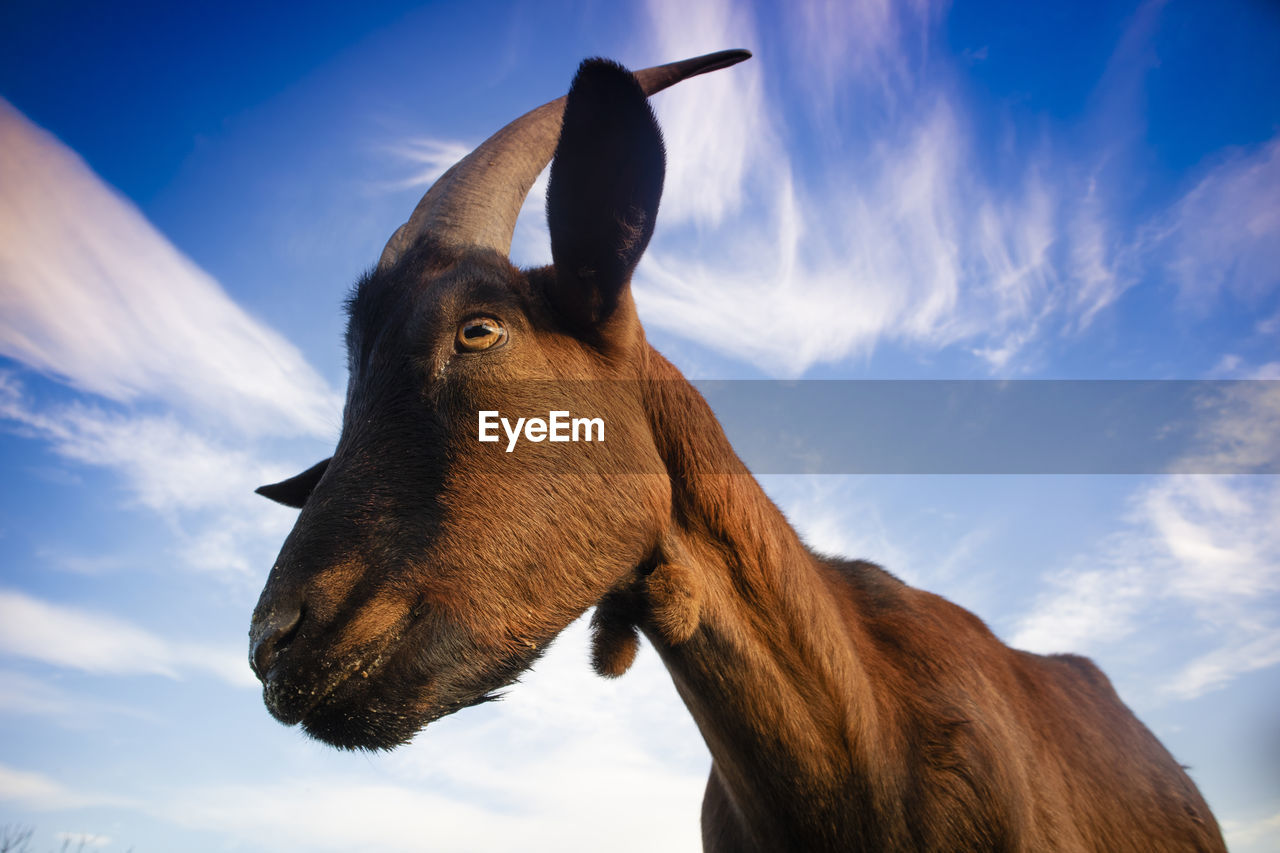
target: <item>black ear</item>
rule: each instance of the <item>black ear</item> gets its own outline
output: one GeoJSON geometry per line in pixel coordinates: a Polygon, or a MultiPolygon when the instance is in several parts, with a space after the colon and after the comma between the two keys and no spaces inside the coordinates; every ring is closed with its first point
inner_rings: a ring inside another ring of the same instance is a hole
{"type": "Polygon", "coordinates": [[[299,508],[303,506],[328,467],[330,459],[325,459],[303,472],[293,477],[277,483],[258,487],[255,492],[274,501],[290,507],[299,508]]]}
{"type": "Polygon", "coordinates": [[[640,84],[626,68],[605,59],[583,61],[568,94],[559,143],[552,163],[547,198],[547,212],[556,276],[551,300],[555,308],[578,329],[585,329],[609,317],[652,235],[665,173],[665,154],[660,131],[640,84]]]}

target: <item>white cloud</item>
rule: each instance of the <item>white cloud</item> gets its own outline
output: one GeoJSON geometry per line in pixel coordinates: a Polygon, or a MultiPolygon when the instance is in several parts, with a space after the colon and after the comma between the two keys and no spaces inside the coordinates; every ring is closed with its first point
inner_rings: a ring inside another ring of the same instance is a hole
{"type": "MultiPolygon", "coordinates": [[[[179,555],[186,566],[247,588],[255,585],[291,526],[296,513],[270,503],[252,492],[258,486],[295,473],[254,447],[235,446],[178,420],[174,415],[136,415],[84,403],[40,407],[27,397],[15,377],[0,370],[0,417],[17,425],[19,430],[49,443],[59,455],[79,463],[117,471],[133,501],[165,518],[174,534],[179,555]]],[[[97,565],[114,558],[97,556],[97,565]]]]}
{"type": "Polygon", "coordinates": [[[815,0],[794,6],[797,25],[790,30],[792,56],[803,60],[807,82],[804,91],[811,101],[811,112],[817,117],[837,111],[850,86],[874,98],[877,104],[890,110],[919,83],[905,48],[910,45],[923,54],[927,53],[930,33],[947,4],[922,0],[862,0],[852,3],[835,0],[815,0]]]}
{"type": "MultiPolygon", "coordinates": [[[[1232,353],[1222,355],[1219,362],[1207,372],[1207,378],[1234,379],[1272,380],[1280,379],[1280,361],[1267,362],[1256,366],[1247,364],[1241,356],[1232,353]]],[[[1259,323],[1258,335],[1272,335],[1278,328],[1264,328],[1269,321],[1259,323]]],[[[1280,315],[1276,316],[1273,320],[1280,320],[1280,315]]]]}
{"type": "Polygon", "coordinates": [[[1114,232],[1120,230],[1107,214],[1105,200],[1098,189],[1098,179],[1095,175],[1085,182],[1086,192],[1072,200],[1073,211],[1066,214],[1063,224],[1069,235],[1068,254],[1064,262],[1068,284],[1063,294],[1069,305],[1067,327],[1075,332],[1086,328],[1098,314],[1113,303],[1133,281],[1132,276],[1122,275],[1119,269],[1132,249],[1115,245],[1118,239],[1114,232]]]}
{"type": "Polygon", "coordinates": [[[895,478],[836,475],[768,475],[757,477],[771,499],[782,509],[790,523],[807,545],[819,553],[840,558],[866,560],[881,566],[906,583],[932,591],[980,614],[989,614],[997,603],[987,570],[989,547],[999,531],[985,518],[972,518],[962,522],[954,512],[941,509],[922,493],[913,498],[906,513],[900,499],[886,492],[880,485],[895,478]],[[918,528],[926,524],[927,532],[918,528]]]}
{"type": "Polygon", "coordinates": [[[1189,699],[1222,687],[1238,676],[1280,664],[1280,626],[1272,624],[1263,626],[1254,626],[1241,637],[1194,659],[1179,670],[1166,686],[1167,691],[1178,698],[1189,699]]]}
{"type": "MultiPolygon", "coordinates": [[[[523,850],[594,851],[603,844],[621,851],[700,850],[699,809],[710,759],[662,664],[650,648],[643,650],[630,673],[618,680],[598,679],[587,664],[587,621],[584,617],[566,630],[544,658],[502,700],[434,723],[411,745],[391,753],[364,757],[333,753],[311,745],[290,755],[279,776],[225,784],[166,784],[160,794],[143,784],[144,795],[111,803],[186,828],[211,832],[254,849],[414,851],[425,849],[483,851],[509,848],[516,838],[523,850]]],[[[102,801],[46,776],[0,767],[0,799],[16,800],[30,808],[67,809],[102,801]]],[[[110,667],[116,650],[126,650],[150,669],[178,671],[184,664],[164,656],[108,617],[91,616],[97,634],[107,622],[106,661],[88,661],[83,649],[69,654],[96,668],[110,667]]],[[[55,614],[51,630],[86,636],[84,613],[71,619],[55,614]]],[[[0,594],[0,626],[11,621],[4,594],[0,594]]],[[[0,633],[0,650],[8,643],[0,633]]]]}
{"type": "Polygon", "coordinates": [[[105,846],[111,843],[111,837],[90,833],[61,831],[55,833],[55,838],[62,841],[72,849],[79,851],[85,848],[92,848],[105,846]]]}
{"type": "Polygon", "coordinates": [[[1023,619],[1008,641],[1012,647],[1047,653],[1096,649],[1123,639],[1135,631],[1134,619],[1152,595],[1150,574],[1135,565],[1109,565],[1106,569],[1069,571],[1049,578],[1050,592],[1043,594],[1033,612],[1023,619]]]}
{"type": "Polygon", "coordinates": [[[1202,179],[1144,233],[1144,247],[1162,260],[1170,277],[1179,287],[1183,302],[1197,311],[1207,311],[1221,293],[1229,293],[1248,304],[1259,305],[1262,298],[1280,286],[1280,208],[1275,201],[1280,195],[1280,135],[1251,152],[1235,151],[1206,173],[1202,179]]]}
{"type": "Polygon", "coordinates": [[[1127,151],[1142,142],[1133,113],[1151,64],[1149,45],[1161,4],[1146,4],[1119,40],[1086,127],[1098,140],[1082,147],[1044,132],[995,140],[979,136],[950,58],[931,56],[945,3],[802,3],[795,13],[757,25],[747,7],[722,1],[697,5],[651,0],[648,54],[675,58],[729,45],[756,48],[757,59],[682,85],[654,102],[667,136],[670,166],[659,231],[637,275],[637,296],[645,321],[778,375],[799,375],[817,364],[864,356],[886,341],[927,353],[962,345],[992,372],[1019,373],[1034,365],[1040,343],[1050,336],[1080,334],[1128,289],[1161,268],[1182,290],[1184,303],[1205,307],[1222,291],[1257,305],[1280,281],[1280,212],[1272,201],[1280,192],[1280,136],[1253,152],[1232,154],[1168,209],[1139,215],[1144,226],[1122,215],[1113,189],[1117,175],[1133,180],[1127,151]],[[768,83],[803,74],[802,96],[784,102],[768,83]],[[994,165],[986,152],[1000,146],[994,165]]]}
{"type": "Polygon", "coordinates": [[[595,851],[604,846],[619,851],[697,850],[697,811],[704,780],[675,786],[665,777],[636,778],[633,769],[564,749],[568,766],[547,764],[534,772],[526,765],[507,766],[504,771],[521,784],[516,797],[496,799],[477,794],[473,789],[450,790],[445,786],[355,783],[340,777],[312,777],[301,783],[292,779],[274,783],[186,789],[170,802],[161,804],[163,817],[183,825],[228,834],[256,848],[361,851],[487,851],[511,848],[517,838],[520,849],[534,851],[595,851]],[[582,763],[594,759],[595,771],[589,779],[577,771],[582,763]]]}
{"type": "MultiPolygon", "coordinates": [[[[1100,202],[1068,192],[1071,175],[1047,172],[1041,157],[1020,153],[990,177],[974,167],[979,149],[963,106],[944,84],[913,70],[940,18],[936,4],[812,4],[783,27],[814,79],[804,117],[822,132],[801,156],[782,142],[797,110],[772,98],[763,73],[775,50],[752,61],[683,85],[654,103],[668,140],[669,171],[660,229],[637,275],[637,297],[644,320],[779,375],[797,375],[817,364],[866,354],[886,340],[931,351],[962,343],[994,370],[1014,369],[1016,359],[1066,310],[1080,326],[1118,293],[1100,202]],[[832,125],[842,87],[860,87],[859,133],[848,135],[832,125]],[[862,129],[869,116],[875,118],[874,134],[862,129]],[[910,98],[910,109],[892,108],[901,98],[910,98]]],[[[682,56],[725,45],[755,46],[754,22],[726,2],[701,4],[691,20],[683,3],[651,2],[653,56],[682,56]]],[[[774,58],[769,74],[781,75],[774,58]]]]}
{"type": "Polygon", "coordinates": [[[1223,820],[1222,825],[1223,833],[1230,849],[1236,853],[1262,853],[1276,850],[1280,845],[1280,812],[1262,818],[1250,821],[1232,820],[1223,820]]]}
{"type": "Polygon", "coordinates": [[[563,632],[547,655],[499,703],[433,724],[409,747],[387,757],[387,766],[401,782],[442,792],[467,791],[471,800],[518,814],[522,820],[483,843],[459,839],[441,846],[448,849],[509,847],[509,838],[536,837],[526,849],[598,849],[600,837],[616,838],[625,850],[698,850],[698,816],[710,758],[659,657],[647,646],[620,680],[603,680],[587,665],[588,621],[583,617],[563,632]],[[572,834],[563,833],[559,842],[535,825],[533,817],[554,827],[574,826],[572,834]],[[665,816],[660,823],[650,819],[655,813],[665,816]]]}
{"type": "Polygon", "coordinates": [[[56,666],[105,675],[159,675],[176,679],[189,672],[204,672],[236,687],[254,687],[257,683],[249,670],[242,651],[166,639],[113,616],[43,601],[17,591],[0,591],[0,653],[56,666]]]}
{"type": "Polygon", "coordinates": [[[80,463],[118,469],[127,477],[130,487],[144,506],[164,512],[175,510],[212,507],[246,490],[251,491],[261,474],[260,464],[245,452],[215,446],[211,440],[190,430],[173,416],[131,416],[80,403],[41,410],[23,396],[23,390],[12,376],[0,372],[0,416],[16,422],[50,443],[59,454],[80,463]]]}
{"type": "Polygon", "coordinates": [[[0,711],[11,713],[63,716],[72,708],[72,698],[65,692],[43,681],[17,671],[1,670],[0,675],[0,711]]]}
{"type": "MultiPolygon", "coordinates": [[[[1126,524],[1094,549],[1078,556],[1076,563],[1051,578],[1050,587],[1016,625],[1010,641],[1014,646],[1045,652],[1072,650],[1104,652],[1159,619],[1174,619],[1197,638],[1196,657],[1181,662],[1161,686],[1166,695],[1187,699],[1223,686],[1239,675],[1280,664],[1280,504],[1280,477],[1179,474],[1156,479],[1133,495],[1126,524]]],[[[1257,384],[1233,388],[1207,415],[1201,435],[1204,457],[1256,464],[1259,451],[1275,452],[1274,429],[1278,396],[1272,387],[1257,384]]]]}
{"type": "Polygon", "coordinates": [[[892,568],[894,573],[913,583],[920,580],[915,562],[907,552],[894,541],[881,514],[881,509],[875,498],[860,489],[858,485],[867,483],[865,478],[844,477],[767,475],[758,478],[770,497],[783,508],[789,521],[808,545],[819,553],[851,559],[864,559],[892,568]]]}
{"type": "Polygon", "coordinates": [[[78,808],[93,806],[117,806],[128,805],[128,801],[121,797],[80,792],[71,789],[43,774],[21,770],[0,764],[0,801],[12,801],[28,809],[45,811],[78,808]]]}
{"type": "MultiPolygon", "coordinates": [[[[399,160],[408,164],[413,171],[408,176],[381,183],[373,188],[376,192],[392,192],[410,189],[425,193],[442,174],[473,150],[479,143],[466,143],[450,140],[419,136],[386,145],[385,150],[399,160]]],[[[511,254],[513,262],[522,266],[539,266],[551,263],[549,234],[545,217],[545,199],[550,169],[544,168],[533,184],[522,205],[513,236],[511,254]]],[[[416,199],[401,212],[406,221],[412,212],[416,199]]]]}
{"type": "MultiPolygon", "coordinates": [[[[396,190],[420,188],[424,191],[441,175],[469,153],[476,146],[452,140],[443,140],[426,137],[413,137],[387,147],[387,152],[399,159],[407,162],[416,167],[411,174],[387,185],[385,189],[396,190]]],[[[406,218],[410,211],[406,211],[406,218]]]]}
{"type": "Polygon", "coordinates": [[[120,401],[159,398],[257,434],[329,435],[336,424],[341,400],[292,345],[231,301],[216,282],[175,249],[130,202],[105,185],[79,157],[0,99],[0,229],[6,236],[0,244],[0,352],[69,382],[74,387],[120,401]]]}
{"type": "MultiPolygon", "coordinates": [[[[1280,470],[1280,443],[1274,426],[1280,421],[1280,383],[1273,380],[1222,384],[1199,402],[1207,415],[1197,436],[1204,448],[1187,460],[1183,470],[1226,470],[1252,472],[1280,470]]],[[[1273,366],[1266,365],[1246,371],[1247,375],[1265,377],[1273,366]]]]}
{"type": "Polygon", "coordinates": [[[148,712],[62,689],[50,679],[37,678],[15,670],[0,670],[0,712],[12,714],[32,715],[55,721],[70,728],[81,728],[96,724],[105,716],[153,719],[148,712]]]}
{"type": "Polygon", "coordinates": [[[1177,476],[1148,490],[1140,498],[1138,512],[1172,563],[1163,579],[1170,593],[1188,601],[1210,603],[1224,598],[1248,600],[1280,590],[1280,534],[1271,523],[1280,517],[1280,486],[1275,477],[1251,477],[1177,476]]]}
{"type": "MultiPolygon", "coordinates": [[[[680,189],[664,194],[660,214],[666,224],[689,223],[704,226],[716,225],[742,206],[745,198],[744,183],[750,169],[779,148],[766,114],[761,67],[757,59],[687,81],[654,98],[653,105],[662,127],[667,149],[667,186],[680,189]]],[[[728,48],[755,48],[758,44],[748,6],[716,2],[691,4],[672,0],[654,0],[649,5],[649,18],[657,48],[644,54],[670,61],[728,48]]]]}
{"type": "Polygon", "coordinates": [[[353,784],[341,778],[310,778],[304,781],[290,780],[277,783],[214,787],[181,792],[179,797],[165,804],[164,817],[186,826],[228,834],[259,849],[290,849],[372,851],[411,851],[429,849],[470,850],[499,849],[517,837],[525,847],[532,839],[521,833],[522,822],[468,802],[391,784],[353,784]]]}
{"type": "MultiPolygon", "coordinates": [[[[1049,255],[1056,238],[1056,201],[1032,173],[1015,192],[999,193],[967,172],[967,137],[950,105],[938,103],[898,146],[868,153],[855,169],[832,162],[821,187],[803,188],[784,157],[765,157],[772,165],[758,173],[753,208],[762,212],[733,219],[717,232],[666,236],[661,229],[638,274],[637,297],[646,321],[753,363],[770,374],[797,375],[815,364],[867,353],[886,339],[933,350],[967,340],[992,367],[1004,368],[1035,332],[1044,315],[1055,303],[1058,280],[1049,255]]],[[[678,199],[687,190],[672,180],[670,193],[678,199]]]]}
{"type": "Polygon", "coordinates": [[[125,561],[118,556],[77,554],[68,552],[58,547],[45,546],[37,550],[36,555],[44,564],[61,571],[86,577],[98,576],[120,570],[126,566],[125,561]]]}

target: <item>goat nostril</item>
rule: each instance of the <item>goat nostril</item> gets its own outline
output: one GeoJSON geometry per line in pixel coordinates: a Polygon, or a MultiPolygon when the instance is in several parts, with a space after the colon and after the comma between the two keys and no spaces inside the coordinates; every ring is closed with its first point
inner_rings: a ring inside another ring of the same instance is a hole
{"type": "Polygon", "coordinates": [[[302,609],[298,608],[280,613],[274,613],[253,631],[250,653],[250,666],[259,679],[264,681],[279,655],[289,644],[296,634],[302,622],[303,616],[302,609]]]}

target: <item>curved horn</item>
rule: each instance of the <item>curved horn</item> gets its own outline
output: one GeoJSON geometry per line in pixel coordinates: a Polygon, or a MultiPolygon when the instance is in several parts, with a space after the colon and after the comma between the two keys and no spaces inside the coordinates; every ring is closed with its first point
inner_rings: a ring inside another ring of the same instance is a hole
{"type": "MultiPolygon", "coordinates": [[[[534,181],[553,156],[559,137],[566,97],[561,97],[529,112],[502,128],[441,176],[424,195],[408,221],[395,232],[381,254],[378,269],[388,268],[427,231],[445,243],[491,248],[506,256],[509,252],[517,216],[534,181]]],[[[653,94],[687,78],[736,64],[752,56],[747,50],[727,50],[634,72],[646,95],[653,94]]]]}

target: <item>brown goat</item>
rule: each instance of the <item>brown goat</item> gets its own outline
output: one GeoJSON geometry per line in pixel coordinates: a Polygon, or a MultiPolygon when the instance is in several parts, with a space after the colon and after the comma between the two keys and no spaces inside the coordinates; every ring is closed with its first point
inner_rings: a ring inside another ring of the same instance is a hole
{"type": "Polygon", "coordinates": [[[933,595],[911,588],[873,564],[823,558],[809,551],[737,457],[705,401],[645,339],[628,283],[653,230],[665,170],[662,141],[645,96],[687,76],[736,63],[748,54],[733,50],[637,73],[600,59],[584,62],[567,97],[532,112],[497,133],[435,184],[351,297],[348,336],[350,382],[341,438],[332,458],[261,493],[303,510],[267,581],[252,622],[251,661],[273,716],[337,747],[381,750],[403,743],[430,721],[489,698],[525,670],[565,626],[594,605],[594,665],[605,676],[626,671],[642,630],[660,654],[714,757],[701,818],[706,850],[1224,851],[1216,821],[1186,773],[1122,703],[1102,673],[1082,657],[1032,655],[1005,647],[976,616],[933,595]],[[589,443],[479,441],[481,411],[529,417],[564,411],[602,420],[607,440],[589,443]],[[533,179],[552,160],[547,206],[554,266],[520,271],[506,259],[516,216],[533,179]]]}

